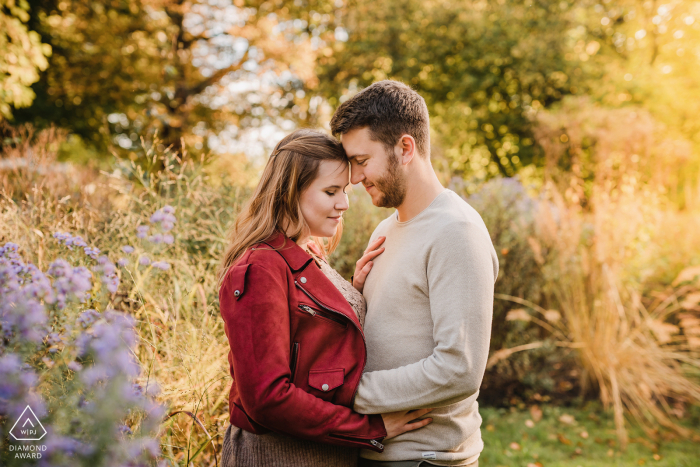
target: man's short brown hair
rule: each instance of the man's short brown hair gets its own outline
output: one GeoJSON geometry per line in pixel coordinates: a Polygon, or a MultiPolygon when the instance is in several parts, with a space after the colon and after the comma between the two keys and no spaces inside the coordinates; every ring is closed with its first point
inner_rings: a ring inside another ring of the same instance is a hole
{"type": "Polygon", "coordinates": [[[419,153],[424,157],[430,157],[430,145],[429,114],[425,101],[419,94],[403,83],[391,80],[385,80],[374,83],[340,105],[335,112],[330,123],[333,134],[337,136],[344,134],[353,129],[368,127],[373,140],[382,142],[389,148],[393,147],[398,141],[402,135],[407,134],[414,138],[419,153]]]}

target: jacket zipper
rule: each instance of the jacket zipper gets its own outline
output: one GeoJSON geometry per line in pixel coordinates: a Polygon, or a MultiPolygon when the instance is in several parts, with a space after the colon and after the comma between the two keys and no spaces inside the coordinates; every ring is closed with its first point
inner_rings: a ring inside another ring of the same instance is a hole
{"type": "Polygon", "coordinates": [[[344,435],[334,434],[330,433],[328,436],[333,438],[340,439],[357,442],[358,441],[369,441],[370,444],[380,449],[384,450],[384,445],[380,442],[375,439],[365,438],[358,438],[344,435]]]}
{"type": "Polygon", "coordinates": [[[334,322],[344,327],[347,326],[346,322],[335,317],[331,315],[328,315],[324,313],[321,313],[306,305],[300,303],[299,308],[302,310],[312,315],[313,316],[317,316],[334,322]]]}
{"type": "Polygon", "coordinates": [[[290,382],[293,382],[295,376],[298,358],[299,344],[298,342],[294,342],[292,347],[291,354],[291,365],[290,369],[291,373],[290,382]]]}
{"type": "MultiPolygon", "coordinates": [[[[345,315],[340,312],[329,307],[324,305],[306,290],[295,279],[295,285],[301,290],[317,305],[323,309],[328,311],[342,316],[347,319],[348,319],[345,315]]],[[[353,325],[357,328],[361,335],[365,352],[364,357],[361,373],[360,374],[364,373],[367,361],[367,351],[366,340],[362,329],[354,320],[350,319],[353,325]]],[[[354,401],[356,397],[359,386],[359,381],[358,379],[351,402],[354,406],[354,401]]]]}

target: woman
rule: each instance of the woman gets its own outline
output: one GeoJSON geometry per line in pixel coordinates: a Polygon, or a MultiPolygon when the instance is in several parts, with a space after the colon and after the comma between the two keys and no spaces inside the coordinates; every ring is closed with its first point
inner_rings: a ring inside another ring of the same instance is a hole
{"type": "MultiPolygon", "coordinates": [[[[313,130],[298,130],[283,139],[272,153],[255,192],[238,217],[231,232],[220,274],[220,306],[230,347],[228,358],[233,382],[229,398],[231,423],[225,435],[222,458],[223,467],[356,466],[359,447],[382,452],[382,440],[428,425],[430,418],[410,423],[425,415],[429,409],[378,415],[362,415],[350,409],[366,360],[366,350],[361,326],[366,308],[362,295],[329,266],[324,259],[339,244],[342,228],[342,213],[349,207],[345,189],[349,183],[349,165],[343,149],[335,139],[313,130]]],[[[371,259],[383,251],[376,245],[358,263],[354,282],[360,287],[371,267],[371,259]]]]}

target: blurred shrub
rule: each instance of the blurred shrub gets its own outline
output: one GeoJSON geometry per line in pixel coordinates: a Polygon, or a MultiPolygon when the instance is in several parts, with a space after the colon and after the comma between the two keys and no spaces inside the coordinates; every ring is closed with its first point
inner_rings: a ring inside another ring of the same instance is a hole
{"type": "MultiPolygon", "coordinates": [[[[499,259],[499,275],[495,287],[494,313],[490,349],[491,356],[482,385],[480,401],[487,404],[511,404],[534,398],[547,397],[556,394],[559,399],[570,399],[575,395],[568,391],[574,386],[570,381],[571,362],[566,363],[566,355],[556,349],[553,343],[547,340],[547,332],[532,322],[515,319],[509,314],[517,305],[498,297],[512,296],[543,304],[545,282],[539,261],[545,252],[533,250],[532,243],[535,234],[535,219],[540,201],[532,196],[517,178],[496,178],[482,185],[476,193],[466,198],[467,202],[479,212],[488,229],[499,259]],[[533,348],[531,343],[545,340],[543,344],[533,348]]],[[[454,178],[450,187],[457,192],[463,194],[470,191],[465,180],[454,178]]]]}

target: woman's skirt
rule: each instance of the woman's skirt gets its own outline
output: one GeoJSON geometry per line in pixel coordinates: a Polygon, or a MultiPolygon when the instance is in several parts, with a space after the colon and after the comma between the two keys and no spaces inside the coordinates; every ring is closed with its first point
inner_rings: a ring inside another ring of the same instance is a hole
{"type": "Polygon", "coordinates": [[[276,433],[257,435],[229,424],[223,443],[221,467],[356,467],[358,462],[359,449],[320,443],[298,439],[276,433]]]}

